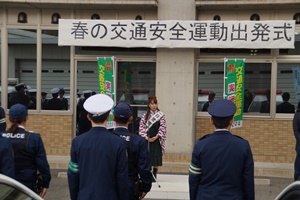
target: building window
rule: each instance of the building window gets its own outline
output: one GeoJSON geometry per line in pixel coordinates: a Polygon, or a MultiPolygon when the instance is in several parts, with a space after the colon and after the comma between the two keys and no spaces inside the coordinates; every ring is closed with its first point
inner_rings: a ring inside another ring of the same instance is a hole
{"type": "Polygon", "coordinates": [[[42,52],[41,87],[41,94],[42,98],[41,105],[41,109],[46,110],[63,110],[65,111],[70,109],[70,47],[62,47],[58,46],[58,30],[42,30],[42,52]],[[54,88],[58,88],[60,90],[57,95],[52,93],[54,88]],[[53,100],[57,97],[61,102],[56,102],[53,100]]]}
{"type": "Polygon", "coordinates": [[[136,133],[138,130],[138,124],[139,120],[142,116],[143,113],[147,110],[148,98],[150,96],[154,96],[155,94],[156,62],[118,62],[117,65],[118,70],[117,81],[117,97],[116,95],[117,102],[124,101],[130,104],[133,110],[133,125],[131,131],[136,133]]]}
{"type": "Polygon", "coordinates": [[[252,14],[250,18],[251,21],[260,21],[260,16],[257,14],[252,14]]]}
{"type": "Polygon", "coordinates": [[[293,20],[297,21],[296,22],[296,24],[300,24],[300,13],[296,13],[295,15],[294,13],[293,20]]]}
{"type": "MultiPolygon", "coordinates": [[[[259,113],[264,112],[269,114],[270,110],[263,111],[262,106],[263,101],[267,100],[267,95],[271,85],[271,63],[245,63],[246,71],[245,69],[244,87],[247,92],[247,102],[244,106],[244,112],[255,113],[259,113]]],[[[200,113],[203,109],[204,104],[208,101],[209,94],[213,92],[215,95],[215,100],[223,98],[224,92],[224,63],[218,63],[200,62],[198,66],[198,110],[200,113]]]]}
{"type": "Polygon", "coordinates": [[[36,75],[37,77],[36,68],[37,70],[36,59],[36,54],[37,56],[36,47],[37,37],[36,30],[22,29],[8,29],[8,79],[16,81],[9,82],[8,89],[8,109],[14,104],[19,103],[26,105],[30,109],[36,110],[36,97],[32,92],[30,95],[33,99],[29,99],[29,89],[37,89],[36,75]],[[20,83],[24,83],[24,88],[20,88],[15,89],[16,84],[20,83]],[[20,92],[23,97],[24,93],[27,97],[21,98],[18,95],[20,92]]]}
{"type": "Polygon", "coordinates": [[[277,96],[277,105],[283,101],[284,100],[288,102],[289,103],[283,103],[286,104],[282,106],[278,106],[275,113],[294,113],[298,106],[298,102],[300,101],[300,63],[278,63],[277,78],[277,91],[279,91],[281,97],[277,96]],[[289,95],[289,99],[285,96],[288,95],[283,93],[288,93],[289,95]],[[294,109],[291,108],[294,107],[294,109]]]}
{"type": "Polygon", "coordinates": [[[218,15],[215,15],[213,18],[214,21],[220,21],[221,19],[222,18],[218,15]]]}

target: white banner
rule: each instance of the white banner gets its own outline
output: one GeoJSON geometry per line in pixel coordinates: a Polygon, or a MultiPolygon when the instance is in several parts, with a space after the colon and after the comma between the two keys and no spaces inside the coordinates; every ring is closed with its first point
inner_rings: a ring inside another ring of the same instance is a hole
{"type": "Polygon", "coordinates": [[[101,20],[59,19],[59,37],[58,46],[91,46],[114,47],[138,47],[161,48],[244,48],[249,49],[294,48],[295,28],[295,21],[203,21],[153,21],[131,20],[101,20]]]}

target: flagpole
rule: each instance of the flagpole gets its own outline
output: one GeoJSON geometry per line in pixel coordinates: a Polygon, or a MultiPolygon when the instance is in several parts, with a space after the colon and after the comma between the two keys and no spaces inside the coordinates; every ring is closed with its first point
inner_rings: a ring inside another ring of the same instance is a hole
{"type": "Polygon", "coordinates": [[[226,62],[229,60],[226,58],[224,58],[224,76],[223,91],[223,97],[225,100],[226,97],[226,93],[225,95],[226,89],[226,78],[227,80],[226,73],[226,62]]]}

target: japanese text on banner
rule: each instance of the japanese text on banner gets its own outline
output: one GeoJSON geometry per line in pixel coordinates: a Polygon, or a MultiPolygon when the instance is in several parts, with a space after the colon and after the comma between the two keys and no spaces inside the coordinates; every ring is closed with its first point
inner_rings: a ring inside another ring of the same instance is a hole
{"type": "MultiPolygon", "coordinates": [[[[103,57],[105,58],[98,58],[97,63],[98,63],[98,67],[99,93],[101,94],[105,94],[109,96],[114,100],[114,77],[113,79],[114,71],[114,59],[112,58],[107,58],[103,57]]],[[[107,128],[109,129],[114,128],[114,123],[112,119],[112,111],[110,114],[110,117],[107,123],[107,128]]]]}
{"type": "Polygon", "coordinates": [[[225,98],[235,103],[237,109],[235,114],[234,117],[234,122],[232,126],[232,128],[242,127],[243,110],[244,104],[244,83],[245,65],[244,60],[227,60],[225,64],[226,66],[226,70],[225,74],[226,78],[225,87],[225,98]]]}
{"type": "Polygon", "coordinates": [[[59,46],[98,46],[131,47],[168,48],[245,48],[249,49],[282,48],[294,48],[295,32],[295,21],[278,20],[270,21],[190,21],[162,20],[157,21],[149,20],[101,20],[59,19],[59,33],[58,42],[59,46]]]}

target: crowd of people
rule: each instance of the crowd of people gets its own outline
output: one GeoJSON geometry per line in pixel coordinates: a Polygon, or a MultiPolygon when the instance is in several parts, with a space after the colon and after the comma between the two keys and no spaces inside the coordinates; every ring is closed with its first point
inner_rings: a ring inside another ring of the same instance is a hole
{"type": "Polygon", "coordinates": [[[148,109],[141,119],[139,134],[131,133],[128,128],[133,119],[132,114],[132,109],[129,104],[121,101],[114,107],[113,118],[117,127],[109,131],[106,127],[113,105],[113,100],[108,96],[104,94],[95,94],[88,97],[83,100],[78,102],[78,106],[82,106],[85,111],[87,119],[91,124],[88,128],[73,139],[71,149],[71,159],[68,169],[68,179],[71,199],[96,199],[101,196],[105,199],[129,199],[136,200],[143,199],[151,189],[153,181],[156,181],[158,166],[162,166],[162,155],[164,155],[166,135],[166,123],[164,115],[158,108],[157,103],[157,99],[153,96],[148,98],[148,109]],[[100,187],[93,187],[96,185],[100,187]]]}
{"type": "MultiPolygon", "coordinates": [[[[96,199],[100,197],[107,199],[129,199],[136,200],[143,199],[151,189],[152,182],[156,181],[158,168],[162,163],[162,157],[165,151],[166,131],[166,124],[165,115],[158,108],[156,96],[149,97],[147,111],[143,116],[140,125],[139,134],[130,132],[128,128],[133,119],[132,109],[130,105],[121,101],[114,107],[113,118],[116,128],[107,130],[106,125],[113,107],[113,101],[109,96],[102,94],[95,94],[92,90],[83,91],[83,98],[78,99],[77,110],[78,133],[72,141],[70,154],[71,158],[68,169],[68,180],[71,199],[96,199]]],[[[4,109],[0,110],[0,126],[1,130],[0,145],[0,173],[15,179],[43,197],[45,196],[51,180],[50,170],[41,136],[37,133],[29,132],[25,129],[28,116],[28,110],[35,107],[27,102],[33,102],[35,90],[28,91],[30,95],[25,94],[26,84],[18,84],[16,95],[17,99],[10,100],[9,114],[10,128],[7,129],[4,109]],[[40,187],[36,184],[39,176],[42,181],[40,187]]],[[[43,93],[42,106],[45,102],[45,109],[66,109],[63,98],[64,92],[58,88],[51,89],[52,99],[46,99],[43,93]]]]}
{"type": "MultiPolygon", "coordinates": [[[[156,96],[148,96],[147,111],[143,114],[139,123],[139,133],[132,133],[128,128],[133,119],[132,107],[123,101],[118,102],[114,107],[114,100],[105,94],[95,94],[90,89],[83,92],[84,97],[79,99],[77,105],[77,112],[78,132],[72,141],[70,153],[70,161],[68,167],[68,180],[71,199],[96,199],[100,197],[104,199],[142,200],[152,188],[152,182],[157,181],[158,168],[163,165],[163,156],[165,152],[165,144],[167,136],[167,131],[165,114],[158,107],[158,101],[156,96]],[[107,129],[107,123],[113,109],[112,118],[115,123],[115,129],[107,129]]],[[[210,121],[215,131],[200,138],[194,145],[189,172],[189,192],[191,200],[212,199],[245,199],[254,200],[254,164],[252,152],[248,141],[231,133],[230,130],[236,110],[235,103],[225,99],[215,100],[215,93],[210,93],[206,107],[207,111],[211,116],[210,121]]],[[[26,86],[21,84],[17,86],[19,93],[14,94],[24,102],[10,100],[9,118],[10,126],[7,130],[4,110],[0,108],[0,172],[20,182],[43,197],[45,196],[51,180],[50,170],[41,136],[37,133],[28,132],[25,128],[28,117],[28,110],[31,104],[24,104],[27,100],[22,94],[26,86]],[[39,188],[37,185],[37,179],[38,175],[43,180],[39,188]]],[[[300,172],[300,112],[296,112],[293,121],[293,127],[296,140],[295,180],[299,180],[300,172]]],[[[53,98],[47,101],[44,108],[64,110],[68,108],[64,97],[64,91],[58,88],[52,88],[51,93],[53,98]]],[[[295,113],[295,107],[289,103],[290,94],[286,92],[282,94],[283,102],[277,106],[276,113],[295,113]]],[[[33,102],[34,95],[28,95],[28,101],[33,102]]],[[[32,90],[28,92],[33,94],[37,90],[32,90]]],[[[244,94],[249,96],[249,92],[244,94]]]]}
{"type": "MultiPolygon", "coordinates": [[[[8,108],[12,107],[11,106],[19,103],[25,106],[29,109],[33,109],[33,110],[37,108],[37,90],[35,89],[28,89],[25,83],[20,83],[15,86],[15,92],[10,93],[9,95],[8,104],[8,108]]],[[[69,104],[68,99],[64,98],[65,92],[64,88],[53,88],[50,92],[53,98],[47,99],[47,93],[45,92],[41,92],[41,109],[46,110],[68,110],[69,108],[69,104]]]]}
{"type": "MultiPolygon", "coordinates": [[[[276,113],[294,113],[298,110],[296,110],[294,105],[289,102],[290,98],[290,94],[289,92],[285,92],[281,94],[282,99],[282,103],[281,101],[276,102],[276,113]]],[[[259,95],[261,96],[265,96],[265,98],[262,102],[263,97],[260,98],[262,99],[257,99],[257,101],[253,106],[259,105],[257,106],[259,106],[257,110],[261,113],[270,113],[270,90],[268,89],[263,93],[259,95]]],[[[245,89],[244,94],[244,106],[243,111],[244,113],[251,112],[255,112],[256,109],[251,109],[251,104],[253,103],[255,95],[248,89],[245,89]]],[[[207,112],[208,110],[209,105],[213,103],[215,99],[216,94],[214,92],[210,92],[208,96],[208,101],[203,105],[202,110],[203,112],[207,112]]]]}

